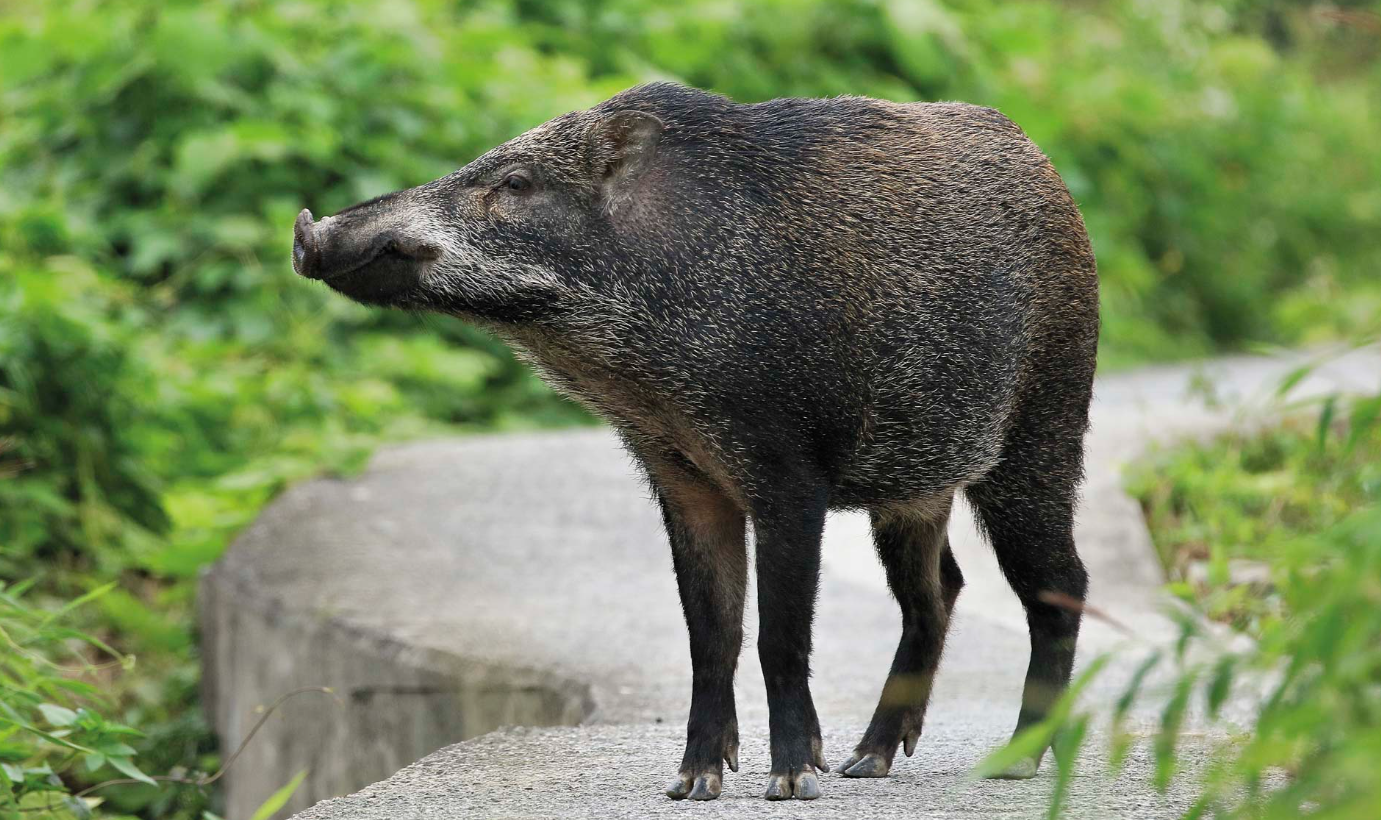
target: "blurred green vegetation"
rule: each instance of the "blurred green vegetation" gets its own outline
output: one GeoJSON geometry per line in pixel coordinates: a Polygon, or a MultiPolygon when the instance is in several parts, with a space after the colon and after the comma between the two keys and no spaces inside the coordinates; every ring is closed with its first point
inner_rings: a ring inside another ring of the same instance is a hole
{"type": "MultiPolygon", "coordinates": [[[[1255,635],[1269,619],[1297,615],[1266,576],[1272,568],[1288,567],[1301,542],[1332,530],[1364,510],[1381,509],[1381,394],[1358,399],[1330,398],[1314,414],[1294,415],[1260,430],[1235,430],[1207,443],[1170,448],[1142,460],[1129,474],[1129,492],[1140,498],[1173,590],[1187,601],[1201,604],[1208,616],[1255,635]]],[[[1373,534],[1381,542],[1381,528],[1373,534]]]]}
{"type": "Polygon", "coordinates": [[[1381,586],[1381,394],[1337,397],[1311,403],[1312,409],[1254,430],[1233,431],[1208,442],[1180,445],[1145,459],[1129,473],[1130,491],[1139,496],[1174,589],[1187,606],[1176,658],[1155,656],[1150,664],[1176,665],[1176,683],[1164,699],[1162,726],[1154,742],[1160,779],[1166,783],[1178,769],[1175,752],[1183,714],[1198,697],[1213,717],[1236,685],[1259,698],[1247,735],[1238,730],[1213,761],[1191,816],[1294,818],[1302,815],[1364,820],[1381,816],[1381,586]],[[1207,618],[1229,623],[1255,640],[1228,646],[1201,626],[1207,618]],[[1246,560],[1266,570],[1265,577],[1234,578],[1232,560],[1246,560]],[[1196,577],[1185,569],[1202,561],[1208,570],[1196,577]]]}
{"type": "MultiPolygon", "coordinates": [[[[1176,778],[1193,777],[1194,802],[1182,816],[1241,819],[1317,817],[1368,820],[1381,816],[1381,569],[1381,392],[1277,403],[1241,418],[1239,427],[1205,442],[1182,443],[1146,456],[1127,471],[1128,489],[1139,498],[1168,576],[1184,608],[1170,612],[1180,625],[1177,641],[1146,643],[1130,631],[1128,644],[1082,663],[1082,673],[1045,721],[979,763],[980,772],[1000,771],[1053,741],[1057,778],[1047,817],[1059,818],[1081,747],[1105,727],[1112,740],[1108,763],[1116,775],[1135,744],[1146,744],[1154,761],[1152,783],[1164,792],[1176,778]],[[1142,658],[1117,699],[1078,699],[1079,692],[1104,672],[1113,653],[1140,653],[1142,658]],[[1159,726],[1133,726],[1132,708],[1139,703],[1160,712],[1159,726]],[[1213,751],[1180,755],[1193,714],[1195,744],[1213,751]],[[1233,565],[1244,560],[1257,570],[1244,578],[1233,565]],[[1226,632],[1210,623],[1216,620],[1234,627],[1226,632]]],[[[1284,380],[1278,398],[1284,398],[1314,366],[1306,365],[1284,380]]]]}
{"type": "MultiPolygon", "coordinates": [[[[325,215],[361,199],[437,177],[529,126],[642,81],[670,77],[749,101],[788,95],[866,94],[900,100],[958,99],[1000,107],[1048,151],[1085,213],[1101,265],[1104,305],[1103,366],[1188,357],[1264,343],[1299,344],[1372,329],[1381,315],[1381,44],[1381,2],[1225,1],[770,0],[759,2],[612,0],[282,0],[0,0],[0,529],[0,578],[38,578],[25,606],[53,607],[113,580],[117,586],[72,615],[92,636],[140,659],[134,671],[102,681],[120,721],[141,727],[148,737],[131,739],[148,771],[208,770],[217,753],[199,712],[192,608],[195,574],[286,483],[318,472],[356,470],[377,441],[445,432],[586,422],[582,412],[552,396],[492,340],[452,320],[367,311],[291,274],[288,225],[303,205],[325,215]]],[[[199,788],[110,790],[103,811],[195,819],[211,804],[199,788]]],[[[6,762],[41,765],[55,753],[51,742],[18,733],[0,751],[6,762]]],[[[26,692],[42,686],[18,672],[2,684],[26,692]]],[[[75,772],[71,786],[105,775],[75,772]]],[[[20,715],[41,728],[44,714],[20,715]]]]}

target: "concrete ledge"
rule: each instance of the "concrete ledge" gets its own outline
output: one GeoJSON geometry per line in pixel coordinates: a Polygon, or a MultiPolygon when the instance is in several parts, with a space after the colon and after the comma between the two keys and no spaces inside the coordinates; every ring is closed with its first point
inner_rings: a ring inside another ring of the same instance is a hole
{"type": "MultiPolygon", "coordinates": [[[[517,521],[533,530],[561,531],[561,518],[527,515],[528,491],[582,497],[570,487],[543,486],[539,467],[531,477],[532,460],[511,461],[516,441],[431,442],[384,451],[365,476],[354,482],[319,480],[291,489],[241,536],[222,560],[203,576],[200,595],[206,703],[225,749],[235,749],[260,715],[255,711],[297,687],[330,686],[339,694],[335,701],[323,696],[300,696],[272,717],[227,779],[228,816],[243,818],[300,769],[311,772],[292,805],[298,809],[387,776],[435,749],[509,725],[575,725],[593,717],[596,705],[590,675],[563,673],[551,646],[532,640],[527,628],[558,644],[564,640],[559,617],[544,610],[588,603],[590,591],[604,580],[592,574],[578,584],[566,565],[540,561],[529,542],[510,547],[502,536],[517,521]],[[495,460],[518,465],[512,484],[495,480],[505,472],[495,460]],[[428,524],[444,509],[452,516],[435,532],[428,524]],[[475,469],[472,480],[448,480],[455,472],[475,469]],[[524,596],[524,590],[538,590],[544,600],[524,596]]],[[[617,457],[604,432],[526,438],[529,447],[544,451],[548,442],[589,460],[586,449],[617,457]]],[[[614,499],[589,530],[590,535],[616,529],[626,515],[613,513],[626,503],[637,504],[637,486],[632,497],[614,499]]],[[[566,655],[602,653],[565,633],[566,655]]],[[[606,464],[623,476],[627,472],[622,458],[606,464]]]]}
{"type": "Polygon", "coordinates": [[[251,579],[239,577],[227,562],[203,576],[200,591],[205,700],[225,750],[237,749],[269,703],[300,687],[331,686],[336,697],[307,693],[292,700],[261,729],[251,753],[239,758],[227,787],[227,817],[246,817],[297,770],[311,773],[293,800],[298,808],[384,778],[435,749],[512,725],[537,726],[578,725],[595,709],[588,685],[543,671],[472,660],[410,645],[397,638],[330,615],[296,611],[277,600],[265,598],[251,579]]]}

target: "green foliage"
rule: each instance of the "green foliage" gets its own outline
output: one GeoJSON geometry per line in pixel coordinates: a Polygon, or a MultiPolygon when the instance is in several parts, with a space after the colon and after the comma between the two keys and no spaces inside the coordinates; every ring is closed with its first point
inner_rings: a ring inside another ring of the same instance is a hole
{"type": "Polygon", "coordinates": [[[1174,448],[1145,459],[1129,475],[1129,491],[1140,497],[1174,591],[1187,600],[1201,602],[1210,616],[1255,633],[1262,619],[1283,612],[1287,602],[1278,590],[1263,590],[1260,584],[1230,584],[1234,561],[1246,561],[1258,566],[1281,567],[1302,541],[1339,524],[1360,510],[1381,505],[1381,395],[1347,400],[1334,397],[1322,401],[1315,416],[1297,416],[1262,431],[1234,431],[1202,446],[1174,448]]]}
{"type": "MultiPolygon", "coordinates": [[[[1180,614],[1181,634],[1174,654],[1155,651],[1136,669],[1111,713],[1114,770],[1119,769],[1133,740],[1125,728],[1127,713],[1137,701],[1160,705],[1160,727],[1150,741],[1155,762],[1153,782],[1162,791],[1182,772],[1179,750],[1188,716],[1196,710],[1209,722],[1224,720],[1223,708],[1233,694],[1256,700],[1249,726],[1225,726],[1233,738],[1217,747],[1188,817],[1291,818],[1303,815],[1356,820],[1381,817],[1381,613],[1381,427],[1377,424],[1378,395],[1332,398],[1317,403],[1317,420],[1295,418],[1257,432],[1228,434],[1210,442],[1183,446],[1145,461],[1132,472],[1131,486],[1141,498],[1155,539],[1173,574],[1184,555],[1230,556],[1264,562],[1270,567],[1270,584],[1234,585],[1226,571],[1210,572],[1205,583],[1177,587],[1188,608],[1180,614]],[[1229,621],[1254,639],[1228,648],[1201,626],[1209,616],[1229,621]],[[1157,669],[1169,673],[1169,687],[1154,691],[1143,684],[1157,669]]],[[[1070,693],[1053,712],[1050,720],[995,754],[984,765],[999,764],[1027,745],[1052,737],[1082,739],[1095,712],[1073,706],[1077,692],[1070,693]]],[[[1094,663],[1080,683],[1099,671],[1094,663]]]]}
{"type": "Polygon", "coordinates": [[[24,469],[24,481],[0,481],[0,543],[7,545],[0,566],[8,575],[29,559],[59,564],[87,559],[105,569],[120,565],[135,538],[165,531],[169,525],[153,478],[142,463],[133,427],[137,413],[131,398],[136,378],[127,349],[129,334],[101,321],[99,306],[88,300],[71,300],[71,292],[100,287],[91,272],[59,268],[38,272],[20,269],[0,283],[0,436],[11,442],[5,454],[11,470],[24,469]]]}
{"type": "Polygon", "coordinates": [[[997,749],[975,767],[974,776],[989,777],[1008,770],[1017,764],[1034,759],[1038,760],[1047,748],[1053,751],[1057,772],[1057,781],[1048,808],[1047,817],[1052,820],[1059,817],[1075,772],[1076,758],[1086,737],[1090,722],[1089,714],[1075,711],[1075,705],[1081,692],[1101,673],[1111,657],[1103,655],[1093,659],[1070,685],[1065,695],[1055,704],[1046,720],[1024,731],[1005,746],[997,749]]]}
{"type": "Polygon", "coordinates": [[[1280,611],[1260,617],[1253,625],[1255,642],[1250,649],[1235,652],[1220,649],[1211,639],[1187,626],[1187,641],[1207,650],[1203,660],[1182,662],[1155,741],[1157,785],[1164,788],[1177,773],[1176,746],[1187,707],[1198,701],[1212,720],[1234,686],[1266,692],[1245,735],[1221,746],[1202,785],[1195,816],[1211,811],[1221,817],[1290,818],[1302,815],[1367,820],[1381,813],[1381,742],[1381,606],[1381,505],[1358,509],[1321,534],[1300,535],[1272,556],[1280,611]]]}
{"type": "Polygon", "coordinates": [[[108,585],[54,613],[39,609],[25,599],[26,588],[0,586],[0,665],[0,787],[0,819],[15,820],[25,817],[47,820],[88,817],[101,800],[72,794],[67,783],[74,773],[125,778],[152,786],[157,784],[134,763],[135,750],[130,744],[141,733],[105,717],[98,708],[105,703],[97,688],[85,679],[130,662],[96,639],[64,625],[62,617],[110,589],[108,585]],[[100,666],[89,660],[92,654],[114,658],[100,666]],[[68,665],[57,664],[52,657],[71,658],[68,665]]]}
{"type": "MultiPolygon", "coordinates": [[[[40,609],[116,581],[117,586],[74,615],[85,630],[141,658],[137,673],[110,681],[111,710],[147,733],[130,741],[148,770],[210,769],[216,750],[199,716],[192,604],[194,574],[283,486],[314,473],[355,471],[378,441],[446,432],[579,423],[585,414],[549,394],[498,343],[452,320],[365,311],[290,273],[288,227],[301,206],[329,214],[357,200],[441,176],[491,146],[557,113],[591,104],[635,82],[671,76],[749,101],[790,94],[862,93],[897,99],[960,99],[1001,107],[1049,152],[1085,212],[1103,273],[1104,365],[1188,356],[1264,342],[1296,343],[1372,327],[1381,315],[1381,172],[1378,49],[1365,28],[1378,3],[1116,1],[780,0],[738,5],[704,0],[359,0],[0,0],[0,577],[37,577],[40,609]]],[[[111,791],[103,808],[155,817],[198,818],[206,802],[135,789],[111,791]]]]}
{"type": "MultiPolygon", "coordinates": [[[[1197,611],[1243,628],[1257,641],[1248,651],[1210,653],[1207,660],[1184,667],[1178,688],[1202,697],[1209,717],[1216,717],[1235,683],[1244,679],[1271,684],[1247,737],[1224,752],[1200,799],[1201,808],[1241,817],[1295,817],[1308,805],[1312,815],[1363,820],[1381,813],[1381,647],[1381,395],[1329,398],[1317,403],[1317,418],[1295,417],[1260,432],[1228,434],[1208,443],[1178,448],[1142,463],[1132,476],[1132,491],[1141,497],[1157,545],[1171,573],[1178,573],[1189,556],[1206,557],[1212,566],[1203,583],[1179,583],[1176,590],[1197,611]],[[1269,565],[1270,584],[1235,584],[1226,566],[1232,557],[1269,565]],[[1284,782],[1271,783],[1271,774],[1284,775],[1284,782]]],[[[1302,378],[1303,372],[1281,386],[1283,396],[1302,378]]]]}
{"type": "MultiPolygon", "coordinates": [[[[216,820],[209,811],[195,812],[195,807],[205,805],[209,787],[223,775],[224,769],[212,774],[177,769],[170,775],[150,776],[134,762],[138,752],[131,744],[147,736],[104,715],[111,702],[96,682],[135,669],[134,657],[121,655],[100,640],[64,624],[84,607],[110,593],[115,583],[105,585],[52,611],[30,601],[33,583],[0,587],[0,696],[0,820],[84,820],[98,814],[116,820],[127,816],[108,811],[106,794],[119,794],[113,787],[140,787],[146,798],[141,803],[163,814],[174,806],[203,820],[216,820]],[[74,784],[94,779],[98,782],[77,791],[74,784]]],[[[306,778],[303,771],[273,794],[252,816],[267,819],[281,808],[306,778]]],[[[266,710],[265,719],[287,698],[310,691],[303,689],[285,696],[266,710]]],[[[148,737],[152,742],[167,741],[167,737],[148,737]]]]}

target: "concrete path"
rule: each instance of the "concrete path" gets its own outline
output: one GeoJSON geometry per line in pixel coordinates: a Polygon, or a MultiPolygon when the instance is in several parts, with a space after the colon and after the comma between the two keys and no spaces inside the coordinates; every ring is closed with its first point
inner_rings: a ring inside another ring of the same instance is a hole
{"type": "MultiPolygon", "coordinates": [[[[971,767],[1006,740],[1016,717],[1028,652],[1024,617],[966,511],[954,516],[950,538],[966,577],[920,746],[882,782],[823,776],[820,801],[770,804],[760,799],[768,767],[765,694],[754,651],[756,612],[750,607],[737,687],[743,766],[712,804],[675,803],[660,793],[678,765],[690,687],[689,657],[667,548],[653,503],[609,433],[594,431],[418,443],[384,450],[358,480],[311,482],[284,494],[203,581],[208,697],[224,742],[232,747],[251,725],[252,707],[299,685],[333,685],[345,704],[290,705],[231,777],[229,820],[243,820],[274,787],[305,767],[314,771],[295,806],[360,787],[453,740],[483,735],[444,749],[357,793],[317,804],[298,820],[494,817],[647,817],[689,812],[701,817],[1040,817],[1054,783],[1052,760],[1034,782],[972,781],[971,767]],[[517,728],[489,731],[504,723],[559,728],[517,728]]],[[[1188,385],[1204,375],[1226,402],[1262,402],[1298,360],[1233,359],[1202,367],[1157,369],[1099,380],[1077,539],[1091,575],[1091,602],[1134,630],[1143,647],[1174,634],[1160,612],[1160,575],[1138,508],[1120,489],[1120,465],[1156,441],[1220,430],[1233,416],[1189,396],[1188,385]]],[[[831,763],[845,758],[871,715],[901,628],[860,515],[837,515],[829,522],[816,631],[813,689],[831,763]]],[[[1109,782],[1095,742],[1083,761],[1069,802],[1075,817],[1175,817],[1193,797],[1186,783],[1161,796],[1147,786],[1149,763],[1138,749],[1122,777],[1109,782]]],[[[1302,390],[1377,387],[1381,365],[1373,354],[1355,354],[1324,367],[1302,390]]],[[[1087,618],[1079,653],[1082,661],[1128,640],[1105,623],[1087,618]]],[[[1123,652],[1088,696],[1114,698],[1139,653],[1123,652]]]]}

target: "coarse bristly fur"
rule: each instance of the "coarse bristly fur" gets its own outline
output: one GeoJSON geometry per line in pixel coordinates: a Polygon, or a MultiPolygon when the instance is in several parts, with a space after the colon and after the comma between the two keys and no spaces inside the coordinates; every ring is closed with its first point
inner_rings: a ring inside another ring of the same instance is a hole
{"type": "MultiPolygon", "coordinates": [[[[995,110],[958,103],[900,104],[863,98],[785,99],[749,105],[672,83],[635,87],[589,110],[564,115],[505,143],[441,180],[374,200],[315,223],[305,210],[296,224],[295,267],[360,302],[459,315],[489,328],[524,354],[551,384],[608,418],[647,473],[663,511],[689,634],[694,675],[685,756],[667,795],[707,800],[719,796],[724,761],[737,771],[738,737],[732,684],[740,648],[747,569],[746,524],[755,532],[760,622],[758,650],[768,690],[771,744],[768,799],[818,797],[817,771],[828,771],[807,680],[823,525],[828,509],[867,509],[888,581],[903,611],[903,633],[872,722],[841,771],[848,776],[886,776],[898,747],[914,750],[962,574],[949,548],[945,529],[954,493],[966,492],[1029,619],[1031,656],[1017,730],[1040,720],[1069,681],[1087,577],[1071,537],[1099,330],[1096,267],[1081,217],[1056,171],[1016,125],[995,110]]],[[[1034,776],[1043,751],[1004,773],[1011,778],[1034,776]]]]}

